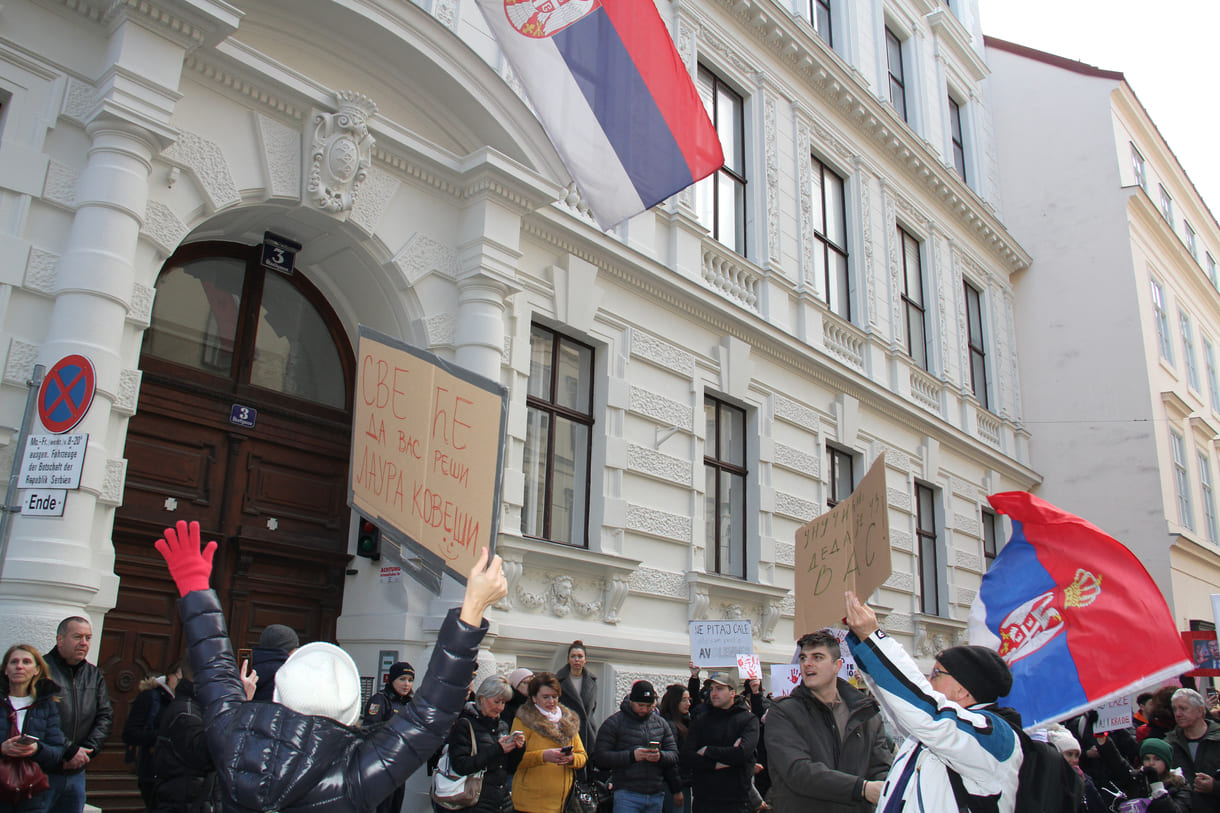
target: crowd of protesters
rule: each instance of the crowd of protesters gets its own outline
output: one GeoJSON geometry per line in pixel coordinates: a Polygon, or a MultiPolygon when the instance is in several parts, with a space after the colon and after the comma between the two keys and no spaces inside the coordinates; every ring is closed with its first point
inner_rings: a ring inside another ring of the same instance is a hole
{"type": "MultiPolygon", "coordinates": [[[[825,629],[799,639],[797,684],[785,698],[765,694],[760,680],[739,680],[735,671],[703,672],[691,662],[688,682],[657,688],[648,680],[633,681],[611,714],[598,714],[598,685],[585,644],[576,640],[557,655],[556,672],[523,669],[475,682],[470,678],[485,625],[481,615],[505,590],[498,559],[483,560],[472,574],[462,608],[446,621],[420,692],[410,663],[393,664],[383,689],[361,703],[358,672],[347,653],[327,643],[300,645],[294,631],[274,624],[261,637],[254,670],[238,668],[214,594],[208,588],[210,552],[184,523],[157,543],[180,590],[190,656],[144,684],[122,731],[148,812],[217,813],[222,810],[369,810],[398,813],[404,806],[404,782],[431,755],[453,777],[478,777],[460,806],[434,796],[433,808],[488,813],[829,813],[841,811],[1083,811],[1087,813],[1220,813],[1220,709],[1193,688],[1191,679],[1138,696],[1132,728],[1101,731],[1095,711],[1043,729],[1039,752],[1014,711],[997,704],[1011,689],[1012,676],[998,653],[980,646],[955,646],[939,652],[926,676],[905,651],[879,628],[873,610],[849,593],[846,598],[847,638],[864,686],[844,681],[841,639],[825,629]]],[[[56,647],[45,659],[32,646],[16,645],[6,653],[0,691],[11,728],[0,747],[5,763],[35,762],[56,781],[15,802],[0,802],[0,813],[79,812],[84,780],[72,780],[100,745],[111,723],[108,698],[71,692],[77,684],[104,693],[97,668],[87,663],[88,623],[75,617],[62,624],[56,647]]]]}

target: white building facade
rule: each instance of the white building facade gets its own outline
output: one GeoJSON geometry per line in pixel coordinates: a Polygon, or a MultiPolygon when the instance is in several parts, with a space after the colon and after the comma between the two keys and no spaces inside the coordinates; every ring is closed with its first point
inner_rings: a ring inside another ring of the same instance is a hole
{"type": "MultiPolygon", "coordinates": [[[[169,0],[135,3],[17,0],[0,8],[0,211],[3,464],[11,461],[34,366],[79,353],[95,366],[98,395],[76,431],[89,433],[84,473],[61,518],[15,516],[0,581],[0,638],[48,644],[56,621],[72,613],[91,617],[121,721],[139,678],[181,653],[172,586],[150,543],[173,520],[198,520],[221,545],[214,576],[237,647],[251,646],[266,623],[289,623],[306,639],[337,639],[371,678],[384,652],[422,666],[440,618],[460,592],[449,582],[438,598],[410,578],[387,580],[381,567],[412,563],[386,544],[380,562],[354,556],[359,520],[345,507],[357,325],[366,324],[506,385],[510,402],[498,541],[511,591],[494,613],[481,672],[553,667],[569,641],[583,639],[600,683],[599,718],[614,710],[632,680],[684,681],[691,619],[748,618],[764,664],[792,658],[796,529],[848,494],[878,455],[885,454],[894,573],[874,597],[888,628],[924,658],[963,636],[970,603],[1005,528],[984,495],[1036,485],[1022,410],[1012,275],[1031,261],[997,216],[999,178],[975,3],[904,0],[660,4],[660,10],[728,148],[725,170],[607,234],[595,228],[471,3],[169,0]],[[259,264],[266,232],[302,244],[291,275],[259,264]]],[[[91,768],[90,788],[110,809],[126,805],[117,750],[91,768]]]]}
{"type": "Polygon", "coordinates": [[[1010,43],[987,38],[1006,221],[1036,261],[1015,279],[1018,345],[1027,419],[1034,431],[1033,462],[1045,479],[1036,493],[1060,507],[1086,517],[1131,548],[1155,578],[1183,629],[1209,629],[1213,618],[1209,595],[1220,591],[1220,537],[1215,498],[1220,409],[1216,346],[1220,341],[1220,298],[1215,261],[1220,254],[1220,227],[1121,73],[1100,69],[1010,43]]]}

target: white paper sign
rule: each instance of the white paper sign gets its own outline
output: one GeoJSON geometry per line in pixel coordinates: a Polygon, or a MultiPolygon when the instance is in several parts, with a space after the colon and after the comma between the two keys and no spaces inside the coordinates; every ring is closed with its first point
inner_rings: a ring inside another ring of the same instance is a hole
{"type": "Polygon", "coordinates": [[[839,642],[843,663],[837,676],[852,683],[857,684],[857,666],[846,641],[847,631],[845,630],[827,628],[827,630],[835,635],[839,642]]]}
{"type": "Polygon", "coordinates": [[[1118,699],[1097,707],[1098,719],[1093,727],[1095,732],[1105,732],[1132,727],[1133,723],[1132,709],[1130,696],[1118,699]]]}
{"type": "Polygon", "coordinates": [[[780,698],[788,695],[800,683],[800,667],[796,664],[772,664],[771,669],[771,694],[773,698],[780,698]]]}
{"type": "Polygon", "coordinates": [[[738,654],[736,658],[739,678],[743,680],[756,679],[761,679],[762,673],[760,658],[754,654],[738,654]]]}
{"type": "Polygon", "coordinates": [[[709,621],[689,621],[691,648],[691,659],[698,667],[736,667],[738,653],[753,651],[752,629],[750,620],[731,620],[709,621]]]}

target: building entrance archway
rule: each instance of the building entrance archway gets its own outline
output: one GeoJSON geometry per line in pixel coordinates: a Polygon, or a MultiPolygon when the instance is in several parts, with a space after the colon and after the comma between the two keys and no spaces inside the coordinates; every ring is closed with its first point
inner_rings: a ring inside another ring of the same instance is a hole
{"type": "Polygon", "coordinates": [[[125,453],[128,463],[124,501],[114,521],[115,573],[121,578],[116,607],[108,613],[97,656],[115,704],[114,731],[88,778],[90,802],[108,811],[142,810],[132,764],[125,763],[122,730],[142,677],[159,674],[184,652],[176,589],[152,544],[166,526],[180,520],[198,520],[203,538],[219,541],[211,582],[219,595],[236,649],[253,647],[267,624],[284,623],[296,630],[302,643],[318,640],[333,641],[342,604],[350,514],[346,501],[355,356],[341,324],[324,297],[299,272],[289,277],[258,265],[259,247],[210,242],[184,246],[167,261],[159,275],[152,319],[142,345],[139,408],[129,423],[125,453]]]}

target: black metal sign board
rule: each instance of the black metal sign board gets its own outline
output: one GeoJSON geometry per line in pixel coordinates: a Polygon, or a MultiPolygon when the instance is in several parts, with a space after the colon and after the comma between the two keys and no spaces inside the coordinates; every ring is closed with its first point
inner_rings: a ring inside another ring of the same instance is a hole
{"type": "Polygon", "coordinates": [[[291,276],[294,272],[295,255],[303,248],[300,243],[270,232],[265,232],[261,256],[261,266],[291,276]]]}

